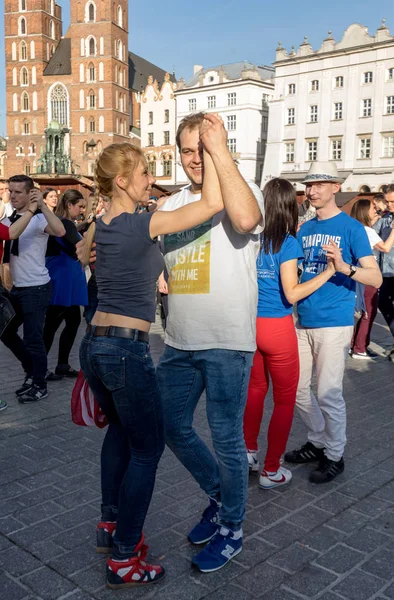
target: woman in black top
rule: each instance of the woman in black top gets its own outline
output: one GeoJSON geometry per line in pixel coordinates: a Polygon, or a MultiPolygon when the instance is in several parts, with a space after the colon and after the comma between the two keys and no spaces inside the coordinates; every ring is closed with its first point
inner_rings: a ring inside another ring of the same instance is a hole
{"type": "Polygon", "coordinates": [[[81,345],[80,355],[81,367],[98,402],[108,419],[109,425],[102,449],[102,518],[97,529],[97,552],[113,552],[107,563],[107,583],[110,588],[119,588],[158,582],[163,577],[164,570],[161,566],[145,564],[146,548],[142,531],[153,490],[157,466],[164,448],[163,414],[160,395],[148,342],[150,325],[155,319],[155,297],[156,283],[164,264],[157,242],[158,235],[186,230],[206,221],[223,208],[220,188],[212,160],[204,150],[204,183],[201,200],[174,211],[149,213],[136,211],[137,204],[149,202],[150,187],[155,180],[149,172],[143,151],[136,147],[126,143],[111,145],[104,150],[96,164],[96,178],[97,192],[111,199],[109,211],[87,232],[83,260],[86,265],[89,261],[91,244],[95,235],[97,256],[96,273],[98,288],[98,308],[81,345]]]}
{"type": "Polygon", "coordinates": [[[66,230],[66,234],[63,238],[49,237],[46,264],[52,282],[53,290],[51,304],[48,309],[44,329],[44,343],[48,354],[51,348],[56,332],[64,320],[65,326],[61,334],[59,342],[58,363],[54,373],[48,373],[47,380],[55,380],[64,377],[76,377],[78,372],[69,365],[69,356],[76,337],[81,320],[80,306],[87,306],[87,284],[84,271],[76,256],[75,245],[81,238],[73,222],[80,213],[81,207],[84,200],[83,195],[78,190],[70,189],[63,194],[54,213],[61,219],[66,230]]]}

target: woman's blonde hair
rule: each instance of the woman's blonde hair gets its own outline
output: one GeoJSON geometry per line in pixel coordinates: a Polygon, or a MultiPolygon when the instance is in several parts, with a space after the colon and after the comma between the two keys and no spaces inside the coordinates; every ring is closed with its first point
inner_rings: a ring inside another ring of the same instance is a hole
{"type": "Polygon", "coordinates": [[[141,149],[126,142],[113,144],[104,149],[96,161],[94,178],[95,182],[95,193],[93,198],[91,211],[93,215],[93,220],[85,236],[86,243],[84,249],[81,261],[85,265],[89,263],[91,250],[95,235],[96,229],[96,224],[95,220],[100,196],[105,196],[110,201],[112,200],[114,181],[117,176],[122,176],[128,178],[132,177],[137,166],[142,162],[146,162],[145,156],[141,149]]]}

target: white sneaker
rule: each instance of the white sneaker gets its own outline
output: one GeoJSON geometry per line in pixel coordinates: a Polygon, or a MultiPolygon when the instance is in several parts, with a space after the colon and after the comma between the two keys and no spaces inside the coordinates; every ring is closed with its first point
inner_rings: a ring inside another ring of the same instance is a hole
{"type": "Polygon", "coordinates": [[[291,471],[281,466],[277,472],[268,472],[264,470],[261,472],[259,480],[259,486],[263,489],[270,489],[284,485],[290,482],[292,478],[292,474],[291,471]]]}
{"type": "Polygon", "coordinates": [[[372,358],[371,356],[366,353],[368,352],[358,353],[354,352],[352,353],[352,357],[353,359],[362,360],[372,360],[372,358]]]}
{"type": "Polygon", "coordinates": [[[247,455],[249,467],[249,472],[252,473],[259,472],[260,468],[259,463],[257,459],[257,452],[251,452],[247,451],[247,455]]]}

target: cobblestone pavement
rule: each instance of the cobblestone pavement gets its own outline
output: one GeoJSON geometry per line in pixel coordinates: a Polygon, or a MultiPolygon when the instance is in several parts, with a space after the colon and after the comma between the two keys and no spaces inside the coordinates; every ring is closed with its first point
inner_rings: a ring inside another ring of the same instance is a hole
{"type": "MultiPolygon", "coordinates": [[[[196,521],[207,501],[188,473],[167,449],[161,462],[153,500],[145,529],[152,555],[161,560],[168,572],[164,582],[156,586],[113,592],[105,588],[105,559],[95,553],[95,526],[99,516],[99,461],[102,432],[94,428],[81,428],[71,424],[69,403],[72,381],[50,383],[50,397],[36,405],[19,405],[13,392],[22,379],[21,370],[7,350],[0,344],[0,367],[1,397],[9,402],[9,408],[0,415],[0,600],[106,600],[117,595],[123,599],[196,600],[244,600],[254,598],[277,600],[315,599],[340,600],[394,599],[394,423],[393,364],[383,358],[367,364],[349,360],[345,383],[349,422],[345,473],[330,485],[316,486],[307,481],[309,466],[294,467],[292,485],[270,491],[259,490],[256,476],[250,479],[244,550],[229,566],[215,574],[203,575],[191,570],[190,559],[195,550],[186,540],[186,533],[196,521]]],[[[306,439],[303,425],[296,417],[289,444],[293,448],[306,439]]],[[[379,324],[374,327],[373,339],[386,349],[391,344],[386,328],[379,324]]],[[[161,327],[154,326],[151,343],[155,359],[159,357],[162,346],[161,327]]],[[[202,402],[195,420],[200,433],[210,441],[202,402]]],[[[267,416],[260,446],[264,452],[267,416]]],[[[72,364],[77,365],[77,350],[72,364]]]]}

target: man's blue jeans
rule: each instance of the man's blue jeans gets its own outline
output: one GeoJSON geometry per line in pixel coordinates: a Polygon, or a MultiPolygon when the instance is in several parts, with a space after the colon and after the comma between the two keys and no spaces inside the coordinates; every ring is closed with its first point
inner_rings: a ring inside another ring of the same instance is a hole
{"type": "Polygon", "coordinates": [[[243,432],[243,418],[253,357],[253,352],[246,352],[218,349],[198,351],[184,351],[166,346],[158,367],[157,372],[163,402],[166,443],[203,489],[208,495],[222,502],[219,516],[222,524],[231,529],[239,528],[244,518],[248,483],[248,464],[243,432]],[[206,394],[206,411],[216,457],[212,453],[193,427],[194,411],[205,388],[206,394]]]}
{"type": "Polygon", "coordinates": [[[98,403],[107,417],[109,424],[102,448],[101,459],[102,519],[108,521],[117,520],[116,535],[114,539],[117,554],[128,556],[133,552],[135,545],[139,542],[153,491],[157,467],[164,448],[164,438],[162,406],[155,370],[147,343],[134,340],[115,337],[93,337],[94,330],[86,334],[81,343],[80,354],[81,368],[98,403]]]}
{"type": "Polygon", "coordinates": [[[33,377],[34,384],[41,388],[46,388],[47,356],[43,336],[45,318],[52,294],[52,284],[49,282],[45,285],[26,287],[13,287],[9,295],[12,304],[16,313],[14,318],[6,329],[1,338],[2,342],[9,348],[20,362],[26,374],[33,377]],[[23,323],[23,341],[18,334],[18,329],[23,323]]]}

